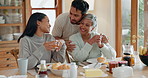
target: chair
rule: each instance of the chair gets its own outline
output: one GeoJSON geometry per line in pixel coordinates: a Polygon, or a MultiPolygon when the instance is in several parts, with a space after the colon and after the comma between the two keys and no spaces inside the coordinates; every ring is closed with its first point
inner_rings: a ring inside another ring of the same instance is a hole
{"type": "Polygon", "coordinates": [[[71,63],[72,61],[76,61],[70,53],[66,50],[66,59],[68,63],[71,63]]]}
{"type": "Polygon", "coordinates": [[[65,55],[66,53],[66,59],[67,63],[71,63],[70,55],[69,54],[67,50],[66,51],[65,55]]]}
{"type": "Polygon", "coordinates": [[[18,68],[17,61],[18,56],[17,58],[18,50],[19,49],[12,49],[14,50],[9,50],[1,51],[0,54],[1,52],[0,61],[0,70],[3,70],[14,69],[18,68]]]}
{"type": "Polygon", "coordinates": [[[10,52],[15,58],[17,62],[19,51],[19,49],[12,49],[10,52]]]}

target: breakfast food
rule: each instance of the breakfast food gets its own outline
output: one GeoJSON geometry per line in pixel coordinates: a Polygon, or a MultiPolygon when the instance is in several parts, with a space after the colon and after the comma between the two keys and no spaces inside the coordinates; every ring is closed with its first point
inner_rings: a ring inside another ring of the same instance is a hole
{"type": "Polygon", "coordinates": [[[57,68],[61,65],[60,61],[59,63],[56,63],[52,64],[52,69],[59,69],[57,68]]]}
{"type": "Polygon", "coordinates": [[[98,57],[97,60],[100,64],[101,63],[105,62],[105,58],[103,57],[98,57]]]}
{"type": "Polygon", "coordinates": [[[65,64],[61,65],[58,67],[58,70],[65,70],[70,69],[70,66],[65,64]]]}
{"type": "Polygon", "coordinates": [[[62,65],[61,63],[56,63],[52,64],[52,69],[61,70],[65,70],[70,69],[70,66],[65,64],[62,65]]]}
{"type": "Polygon", "coordinates": [[[97,77],[102,76],[104,72],[100,69],[85,69],[85,76],[88,77],[97,77]]]}

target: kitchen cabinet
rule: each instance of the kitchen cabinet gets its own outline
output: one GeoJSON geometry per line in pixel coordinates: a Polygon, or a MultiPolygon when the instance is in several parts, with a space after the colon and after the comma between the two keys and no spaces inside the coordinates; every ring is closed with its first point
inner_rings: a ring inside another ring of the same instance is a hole
{"type": "Polygon", "coordinates": [[[4,51],[6,49],[8,50],[9,48],[9,50],[14,48],[18,48],[18,45],[17,40],[19,36],[20,36],[24,29],[25,25],[25,4],[24,0],[0,0],[0,51],[4,51]]]}

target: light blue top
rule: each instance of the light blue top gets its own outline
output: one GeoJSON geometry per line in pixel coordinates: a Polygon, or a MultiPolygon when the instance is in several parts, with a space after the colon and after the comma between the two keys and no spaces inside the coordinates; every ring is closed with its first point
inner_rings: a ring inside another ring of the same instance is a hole
{"type": "MultiPolygon", "coordinates": [[[[75,34],[71,36],[70,36],[69,40],[73,41],[72,42],[72,44],[76,44],[76,47],[73,52],[70,52],[75,60],[78,61],[82,62],[87,60],[88,59],[101,57],[102,55],[108,59],[111,59],[116,57],[116,52],[109,44],[109,43],[103,45],[105,46],[101,48],[100,49],[96,43],[95,43],[91,45],[88,43],[86,42],[85,44],[82,38],[80,33],[77,33],[75,34]]],[[[92,32],[91,34],[91,38],[96,35],[99,35],[96,33],[92,32]]]]}

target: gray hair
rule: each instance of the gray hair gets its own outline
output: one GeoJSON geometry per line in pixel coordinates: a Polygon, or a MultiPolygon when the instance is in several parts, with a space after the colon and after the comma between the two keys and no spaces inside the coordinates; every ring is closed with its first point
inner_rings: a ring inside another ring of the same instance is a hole
{"type": "Polygon", "coordinates": [[[91,25],[94,27],[98,26],[97,25],[97,19],[95,15],[91,14],[87,14],[83,17],[82,21],[84,19],[88,19],[92,21],[93,24],[91,25]]]}

